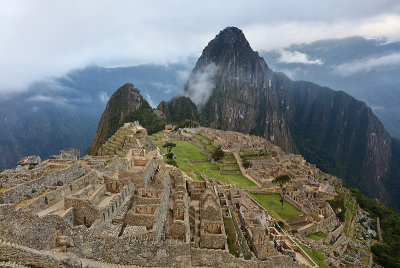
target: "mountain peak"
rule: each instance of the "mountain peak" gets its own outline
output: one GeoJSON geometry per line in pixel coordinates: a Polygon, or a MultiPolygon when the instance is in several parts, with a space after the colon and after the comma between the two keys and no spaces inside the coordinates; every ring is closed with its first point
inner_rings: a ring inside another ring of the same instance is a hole
{"type": "Polygon", "coordinates": [[[258,53],[253,51],[243,32],[239,28],[235,27],[228,27],[218,33],[214,39],[209,42],[207,46],[203,51],[200,62],[208,64],[212,62],[218,65],[218,63],[223,62],[230,58],[245,59],[249,57],[253,58],[254,57],[259,58],[258,53]]]}
{"type": "Polygon", "coordinates": [[[227,27],[219,33],[214,40],[221,42],[221,41],[224,42],[232,43],[237,42],[244,43],[248,44],[248,43],[243,32],[239,28],[235,27],[227,27]]]}

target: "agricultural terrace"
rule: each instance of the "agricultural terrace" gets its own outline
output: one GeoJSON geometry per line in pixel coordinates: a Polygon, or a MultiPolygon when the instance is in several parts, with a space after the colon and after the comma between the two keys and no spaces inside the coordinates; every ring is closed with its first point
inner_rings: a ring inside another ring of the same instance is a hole
{"type": "MultiPolygon", "coordinates": [[[[176,161],[179,168],[194,180],[202,180],[201,174],[203,173],[207,176],[228,184],[235,184],[241,187],[255,187],[256,185],[241,174],[226,174],[230,171],[220,171],[218,165],[237,165],[237,163],[233,164],[226,164],[222,163],[214,164],[208,160],[208,157],[202,153],[202,149],[191,142],[183,141],[172,141],[177,145],[172,150],[176,158],[176,161]]],[[[151,136],[163,155],[167,150],[161,146],[167,140],[161,132],[157,132],[151,136]]],[[[233,155],[227,154],[225,159],[234,159],[233,155]]]]}
{"type": "Polygon", "coordinates": [[[267,194],[253,193],[247,192],[252,197],[272,215],[276,219],[286,220],[288,219],[295,218],[303,214],[301,211],[285,200],[284,199],[283,210],[282,205],[280,201],[281,199],[281,195],[277,193],[271,194],[267,194]]]}

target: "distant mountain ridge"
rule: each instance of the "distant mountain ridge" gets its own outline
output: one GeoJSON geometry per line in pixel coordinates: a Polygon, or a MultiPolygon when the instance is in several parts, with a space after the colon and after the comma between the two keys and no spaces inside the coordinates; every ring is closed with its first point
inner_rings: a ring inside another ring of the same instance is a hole
{"type": "Polygon", "coordinates": [[[392,152],[392,139],[379,120],[366,105],[343,92],[337,91],[308,82],[293,81],[281,73],[274,73],[260,56],[251,49],[241,30],[234,27],[228,27],[219,33],[205,48],[182,91],[183,95],[191,97],[199,89],[190,80],[196,78],[210,64],[216,65],[216,70],[210,77],[209,84],[213,85],[207,101],[199,107],[206,122],[212,126],[259,135],[289,151],[302,153],[308,161],[316,163],[323,170],[341,176],[350,186],[357,187],[372,197],[376,197],[399,209],[400,203],[396,196],[400,192],[400,188],[392,187],[399,184],[400,175],[390,173],[392,158],[398,152],[392,152]]]}
{"type": "Polygon", "coordinates": [[[63,149],[71,147],[80,149],[82,154],[91,146],[98,122],[109,98],[117,89],[126,83],[133,83],[141,89],[141,94],[155,105],[163,99],[170,99],[179,93],[185,81],[186,74],[192,66],[191,59],[186,62],[177,64],[159,65],[150,64],[131,67],[107,68],[96,66],[91,66],[83,69],[75,70],[62,77],[33,83],[27,92],[20,93],[0,98],[0,169],[16,167],[18,160],[22,157],[28,155],[39,155],[43,160],[63,149]]]}
{"type": "Polygon", "coordinates": [[[276,71],[281,71],[288,75],[294,80],[306,80],[338,90],[342,90],[359,100],[366,102],[367,104],[379,118],[391,135],[400,138],[400,108],[398,104],[400,100],[400,42],[391,42],[381,39],[367,39],[360,37],[350,37],[341,39],[322,40],[304,44],[295,44],[279,50],[265,51],[259,52],[264,56],[270,67],[276,71]]]}

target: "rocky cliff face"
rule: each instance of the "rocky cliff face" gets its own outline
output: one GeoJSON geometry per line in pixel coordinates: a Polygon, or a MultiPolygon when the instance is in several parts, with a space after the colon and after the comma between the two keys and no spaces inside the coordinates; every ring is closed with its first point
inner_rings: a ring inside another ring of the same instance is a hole
{"type": "Polygon", "coordinates": [[[116,91],[110,98],[104,111],[99,122],[90,151],[90,154],[95,154],[102,144],[116,132],[123,124],[128,118],[130,114],[143,107],[147,107],[151,108],[145,99],[140,95],[140,91],[131,84],[127,83],[116,91]]]}
{"type": "Polygon", "coordinates": [[[241,30],[233,27],[229,27],[219,33],[205,48],[183,89],[182,94],[191,98],[199,107],[203,116],[209,125],[228,130],[234,130],[246,133],[252,133],[266,137],[288,151],[294,150],[291,135],[284,118],[278,107],[278,97],[273,74],[263,59],[258,53],[253,51],[241,30]]]}
{"type": "Polygon", "coordinates": [[[400,191],[390,189],[390,181],[395,181],[394,185],[399,185],[400,176],[390,163],[397,163],[400,154],[392,154],[392,150],[397,146],[392,145],[392,139],[379,120],[365,104],[344,93],[303,81],[292,81],[282,73],[275,73],[269,69],[263,58],[253,51],[241,31],[233,27],[228,27],[217,35],[204,50],[182,91],[184,95],[188,96],[198,105],[205,120],[212,126],[263,136],[287,151],[298,152],[304,155],[308,161],[316,163],[323,170],[340,176],[351,186],[359,188],[372,197],[377,197],[393,206],[400,207],[400,203],[395,197],[400,191]],[[393,155],[398,158],[393,160],[393,155]]]}
{"type": "Polygon", "coordinates": [[[311,162],[317,163],[321,169],[334,173],[344,178],[347,184],[362,189],[371,196],[377,196],[377,187],[384,191],[382,181],[387,174],[391,156],[391,137],[377,118],[366,104],[355,99],[344,92],[332,90],[309,82],[299,81],[292,81],[283,74],[276,74],[276,79],[279,90],[280,107],[288,123],[290,130],[298,151],[311,162]]]}

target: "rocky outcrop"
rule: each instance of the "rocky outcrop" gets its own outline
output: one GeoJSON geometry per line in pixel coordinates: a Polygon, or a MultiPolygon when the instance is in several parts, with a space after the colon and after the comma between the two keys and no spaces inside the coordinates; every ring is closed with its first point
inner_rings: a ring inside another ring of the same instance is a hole
{"type": "Polygon", "coordinates": [[[18,165],[23,166],[27,166],[36,165],[41,163],[41,158],[39,156],[33,155],[34,156],[29,156],[21,158],[18,162],[18,165]]]}
{"type": "Polygon", "coordinates": [[[174,98],[167,102],[165,101],[160,102],[155,111],[157,115],[165,119],[169,122],[178,123],[186,119],[198,121],[200,117],[196,106],[189,97],[179,96],[174,98]]]}
{"type": "Polygon", "coordinates": [[[80,150],[75,148],[70,148],[62,150],[57,154],[59,155],[54,155],[50,156],[50,159],[70,160],[78,160],[80,157],[80,150]]]}
{"type": "Polygon", "coordinates": [[[151,109],[150,105],[147,102],[140,94],[140,91],[133,86],[135,85],[127,83],[116,91],[110,98],[104,111],[99,122],[90,151],[90,154],[95,154],[102,144],[106,141],[116,132],[119,127],[121,127],[131,113],[137,110],[143,106],[147,106],[151,109]]]}

